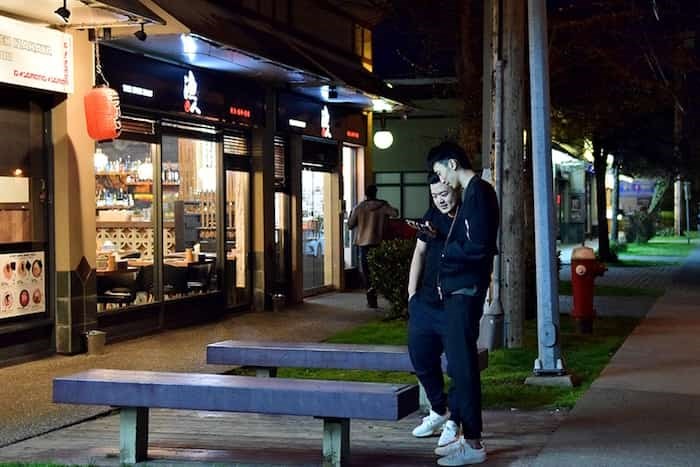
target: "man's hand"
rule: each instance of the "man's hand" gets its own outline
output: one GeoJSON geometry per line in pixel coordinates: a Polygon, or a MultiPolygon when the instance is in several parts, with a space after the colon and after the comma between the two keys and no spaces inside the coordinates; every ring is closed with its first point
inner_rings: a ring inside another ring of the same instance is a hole
{"type": "Polygon", "coordinates": [[[429,221],[425,221],[424,223],[419,222],[408,219],[404,221],[411,227],[417,230],[421,233],[425,234],[431,237],[435,237],[437,235],[437,231],[435,229],[429,221]]]}

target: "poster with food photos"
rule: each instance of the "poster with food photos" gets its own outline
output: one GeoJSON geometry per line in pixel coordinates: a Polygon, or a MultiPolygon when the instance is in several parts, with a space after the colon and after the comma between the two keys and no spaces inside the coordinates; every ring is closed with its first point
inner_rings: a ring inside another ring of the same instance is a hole
{"type": "Polygon", "coordinates": [[[43,313],[46,309],[45,284],[45,253],[37,252],[0,254],[0,319],[21,316],[36,313],[43,313]]]}

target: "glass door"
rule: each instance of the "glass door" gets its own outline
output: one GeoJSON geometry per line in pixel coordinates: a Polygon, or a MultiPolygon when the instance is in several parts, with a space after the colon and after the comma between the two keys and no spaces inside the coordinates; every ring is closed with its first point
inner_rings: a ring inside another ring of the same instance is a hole
{"type": "Polygon", "coordinates": [[[225,171],[225,207],[224,211],[226,232],[225,237],[226,264],[225,271],[225,287],[227,298],[227,306],[234,307],[250,304],[251,294],[251,281],[248,273],[247,260],[250,249],[250,176],[249,172],[231,169],[227,167],[225,171]]]}
{"type": "Polygon", "coordinates": [[[351,211],[357,205],[357,162],[358,148],[345,145],[342,149],[343,200],[344,202],[343,224],[344,268],[348,269],[356,267],[357,252],[354,243],[354,231],[348,228],[347,224],[351,211]]]}
{"type": "Polygon", "coordinates": [[[326,242],[327,223],[330,219],[332,173],[321,171],[311,166],[305,166],[302,172],[302,219],[303,265],[303,287],[306,292],[332,285],[332,275],[331,252],[326,250],[332,246],[326,242]]]}

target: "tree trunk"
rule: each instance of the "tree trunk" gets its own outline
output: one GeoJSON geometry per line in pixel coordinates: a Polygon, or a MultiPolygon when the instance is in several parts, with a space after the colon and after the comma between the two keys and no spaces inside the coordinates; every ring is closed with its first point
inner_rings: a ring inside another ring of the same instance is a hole
{"type": "Polygon", "coordinates": [[[457,0],[459,16],[458,41],[459,46],[456,67],[462,100],[461,125],[460,137],[462,145],[474,164],[480,163],[480,158],[474,157],[481,152],[480,144],[481,134],[481,90],[482,59],[481,54],[482,40],[476,40],[482,38],[482,22],[481,3],[473,0],[457,0]]]}
{"type": "Polygon", "coordinates": [[[501,294],[504,310],[504,334],[506,346],[510,348],[523,347],[523,327],[525,303],[525,290],[524,286],[525,264],[523,254],[524,222],[523,209],[523,159],[524,155],[523,132],[524,109],[525,25],[526,21],[525,2],[503,2],[503,57],[505,65],[503,79],[503,189],[501,205],[502,215],[501,237],[502,253],[502,283],[501,294]]]}
{"type": "Polygon", "coordinates": [[[599,256],[602,261],[613,261],[614,259],[611,253],[610,249],[607,218],[606,214],[607,208],[607,204],[605,183],[607,164],[607,156],[606,151],[600,141],[594,138],[593,144],[594,166],[596,181],[596,193],[598,228],[598,238],[599,244],[598,248],[599,256]]]}

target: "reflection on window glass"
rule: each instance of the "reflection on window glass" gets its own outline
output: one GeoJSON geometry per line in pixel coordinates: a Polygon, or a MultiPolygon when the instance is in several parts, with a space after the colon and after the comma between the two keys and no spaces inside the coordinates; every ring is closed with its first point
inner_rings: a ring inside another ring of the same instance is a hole
{"type": "Polygon", "coordinates": [[[94,156],[96,199],[97,292],[98,312],[130,306],[154,302],[153,264],[154,256],[153,161],[156,157],[157,146],[149,143],[125,140],[116,141],[98,144],[94,156]]]}
{"type": "Polygon", "coordinates": [[[0,320],[47,312],[50,306],[46,296],[50,275],[47,238],[48,226],[48,195],[50,188],[47,183],[47,156],[44,146],[44,127],[43,108],[30,96],[17,89],[0,89],[0,127],[2,131],[2,154],[0,158],[0,320]],[[33,242],[29,246],[24,242],[33,242]]]}
{"type": "Polygon", "coordinates": [[[343,235],[344,257],[344,264],[345,268],[351,268],[356,266],[356,247],[354,244],[355,231],[347,228],[347,223],[350,213],[357,203],[357,179],[356,175],[357,171],[357,148],[343,146],[343,197],[345,206],[345,210],[343,220],[343,235]]]}
{"type": "Polygon", "coordinates": [[[165,299],[172,299],[200,293],[210,292],[217,289],[216,269],[217,233],[216,203],[217,143],[204,140],[171,136],[163,136],[161,177],[162,183],[163,241],[163,290],[165,299]]]}
{"type": "Polygon", "coordinates": [[[249,303],[250,299],[250,290],[247,272],[248,270],[246,260],[247,253],[250,249],[248,231],[250,223],[249,201],[250,197],[249,184],[250,175],[246,172],[226,171],[226,201],[225,206],[226,228],[226,252],[227,288],[228,306],[234,306],[249,303]]]}
{"type": "Polygon", "coordinates": [[[403,186],[404,194],[404,198],[406,201],[404,206],[403,217],[411,219],[415,219],[422,218],[429,206],[429,198],[430,194],[427,184],[417,186],[403,186]]]}
{"type": "Polygon", "coordinates": [[[330,198],[331,174],[326,172],[307,170],[302,170],[302,218],[303,262],[304,273],[303,284],[305,291],[332,284],[332,268],[330,251],[326,252],[326,245],[327,222],[330,218],[330,198]]]}

